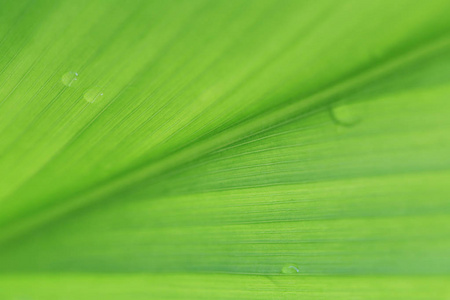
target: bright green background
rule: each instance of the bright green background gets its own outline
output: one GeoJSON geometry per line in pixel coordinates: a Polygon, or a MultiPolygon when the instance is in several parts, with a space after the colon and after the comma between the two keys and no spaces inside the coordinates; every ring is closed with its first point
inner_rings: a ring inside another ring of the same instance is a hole
{"type": "Polygon", "coordinates": [[[401,0],[351,1],[196,1],[46,1],[0,1],[0,299],[449,299],[450,287],[450,2],[401,0]],[[79,73],[70,86],[63,84],[69,71],[79,73]],[[285,266],[295,266],[299,273],[282,274],[285,266]],[[103,93],[92,103],[87,101],[92,93],[103,93]]]}

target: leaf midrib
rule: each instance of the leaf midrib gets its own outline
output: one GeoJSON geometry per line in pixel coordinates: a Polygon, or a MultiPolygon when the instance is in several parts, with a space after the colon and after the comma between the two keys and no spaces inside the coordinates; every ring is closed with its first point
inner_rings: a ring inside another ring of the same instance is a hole
{"type": "Polygon", "coordinates": [[[0,245],[17,238],[71,212],[97,202],[105,200],[107,196],[125,190],[133,185],[157,176],[185,164],[196,160],[207,154],[237,142],[288,123],[301,117],[306,113],[323,105],[328,105],[339,100],[341,95],[366,85],[387,74],[391,73],[416,61],[432,55],[450,46],[450,39],[448,35],[444,35],[420,45],[412,50],[406,51],[401,55],[389,59],[383,63],[362,71],[352,76],[296,101],[284,106],[264,111],[225,130],[198,140],[162,158],[150,161],[141,166],[127,170],[103,182],[79,192],[56,205],[52,204],[45,206],[37,213],[20,217],[4,225],[0,237],[0,245]]]}

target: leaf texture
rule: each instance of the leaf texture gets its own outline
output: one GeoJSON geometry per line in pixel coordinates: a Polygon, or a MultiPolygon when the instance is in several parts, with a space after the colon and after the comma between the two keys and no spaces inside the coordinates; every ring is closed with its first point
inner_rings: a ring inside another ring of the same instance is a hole
{"type": "Polygon", "coordinates": [[[0,297],[6,299],[445,299],[450,296],[450,200],[450,117],[450,26],[448,1],[247,1],[52,1],[0,1],[0,132],[0,297]]]}

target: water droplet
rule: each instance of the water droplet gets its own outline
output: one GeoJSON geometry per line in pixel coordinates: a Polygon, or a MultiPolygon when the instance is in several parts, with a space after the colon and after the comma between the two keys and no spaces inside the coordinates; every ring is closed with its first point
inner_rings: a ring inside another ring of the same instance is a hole
{"type": "Polygon", "coordinates": [[[357,123],[361,120],[360,117],[356,111],[349,105],[347,105],[343,104],[345,105],[341,105],[333,107],[332,106],[331,113],[332,117],[334,121],[340,125],[347,126],[351,126],[357,123]]]}
{"type": "Polygon", "coordinates": [[[90,103],[93,103],[103,97],[103,93],[101,89],[99,87],[95,87],[90,89],[85,92],[84,97],[85,100],[90,103]]]}
{"type": "Polygon", "coordinates": [[[282,269],[282,273],[285,274],[294,274],[299,273],[299,269],[296,265],[292,264],[288,264],[290,265],[285,265],[282,269]]]}
{"type": "Polygon", "coordinates": [[[77,81],[78,77],[78,73],[77,72],[69,71],[62,76],[61,80],[64,85],[68,87],[70,87],[73,83],[77,81]]]}

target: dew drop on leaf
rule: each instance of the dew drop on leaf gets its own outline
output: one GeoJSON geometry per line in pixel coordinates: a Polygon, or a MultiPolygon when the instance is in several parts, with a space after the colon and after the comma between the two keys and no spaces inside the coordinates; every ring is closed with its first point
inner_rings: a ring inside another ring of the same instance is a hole
{"type": "Polygon", "coordinates": [[[345,105],[339,105],[331,108],[331,114],[334,122],[340,125],[346,126],[350,126],[354,125],[360,121],[361,120],[359,115],[356,110],[349,105],[343,104],[345,105]]]}
{"type": "Polygon", "coordinates": [[[93,103],[103,97],[103,93],[101,89],[99,87],[95,87],[88,90],[84,93],[84,98],[87,102],[92,103],[93,103]]]}
{"type": "Polygon", "coordinates": [[[77,81],[78,77],[78,73],[73,71],[69,71],[62,76],[61,81],[65,86],[69,87],[74,83],[77,81]]]}
{"type": "Polygon", "coordinates": [[[299,269],[296,265],[292,264],[289,264],[284,266],[283,267],[281,271],[283,274],[294,274],[299,273],[299,269]]]}

